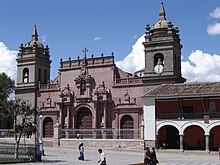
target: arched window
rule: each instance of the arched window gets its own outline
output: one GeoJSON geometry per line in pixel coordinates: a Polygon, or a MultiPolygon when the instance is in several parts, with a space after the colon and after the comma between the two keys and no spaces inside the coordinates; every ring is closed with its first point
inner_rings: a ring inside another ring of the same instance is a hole
{"type": "Polygon", "coordinates": [[[86,90],[86,81],[84,80],[83,79],[80,83],[80,94],[83,95],[84,95],[84,93],[86,90]]]}
{"type": "Polygon", "coordinates": [[[39,68],[38,75],[38,82],[41,82],[41,68],[39,68]]]}
{"type": "Polygon", "coordinates": [[[163,66],[164,64],[164,55],[160,53],[158,53],[154,55],[154,66],[156,66],[158,62],[159,58],[162,63],[163,66]]]}
{"type": "Polygon", "coordinates": [[[28,68],[24,68],[23,71],[23,81],[24,83],[28,83],[29,81],[29,69],[28,68]]]}
{"type": "Polygon", "coordinates": [[[216,103],[214,102],[210,102],[209,105],[210,110],[211,114],[212,112],[216,112],[216,103]]]}
{"type": "Polygon", "coordinates": [[[47,70],[45,68],[44,73],[44,82],[46,85],[47,81],[47,70]]]}

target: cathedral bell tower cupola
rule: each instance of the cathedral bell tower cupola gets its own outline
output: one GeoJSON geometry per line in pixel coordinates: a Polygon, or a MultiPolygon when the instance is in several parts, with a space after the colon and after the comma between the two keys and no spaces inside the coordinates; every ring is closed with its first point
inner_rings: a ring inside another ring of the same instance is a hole
{"type": "Polygon", "coordinates": [[[35,96],[37,89],[37,85],[38,83],[45,84],[50,80],[50,67],[51,61],[50,59],[49,48],[47,45],[45,48],[43,44],[39,42],[38,37],[37,29],[35,24],[34,27],[31,37],[31,40],[24,45],[22,44],[20,45],[18,55],[16,61],[17,59],[17,82],[15,92],[17,98],[21,98],[25,100],[30,100],[30,103],[31,101],[34,106],[36,102],[36,96],[35,96]]]}
{"type": "Polygon", "coordinates": [[[154,84],[156,85],[164,83],[169,83],[184,82],[187,80],[181,76],[181,50],[182,46],[180,42],[179,32],[178,27],[174,28],[172,23],[166,19],[166,13],[164,7],[163,2],[161,2],[159,14],[159,19],[151,28],[150,25],[146,25],[145,38],[145,42],[143,42],[145,54],[145,71],[144,75],[143,82],[145,86],[154,84]]]}
{"type": "Polygon", "coordinates": [[[30,41],[24,45],[22,44],[20,45],[19,50],[17,61],[18,70],[17,75],[17,85],[19,86],[24,83],[34,84],[37,83],[43,83],[43,84],[47,83],[50,79],[50,64],[51,64],[49,52],[49,48],[48,46],[44,47],[42,43],[39,43],[37,30],[35,24],[32,34],[31,41],[30,41]]]}

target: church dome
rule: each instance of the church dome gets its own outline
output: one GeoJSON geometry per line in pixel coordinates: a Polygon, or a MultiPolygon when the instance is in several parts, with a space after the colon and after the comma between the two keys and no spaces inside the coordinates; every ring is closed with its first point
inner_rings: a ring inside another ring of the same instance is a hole
{"type": "Polygon", "coordinates": [[[154,30],[155,29],[162,28],[168,28],[168,21],[166,20],[159,20],[158,22],[153,25],[154,30]]]}
{"type": "Polygon", "coordinates": [[[42,45],[44,44],[41,44],[38,40],[38,36],[36,28],[36,24],[34,27],[33,33],[32,31],[32,36],[31,41],[30,41],[24,45],[26,46],[24,47],[36,47],[34,46],[41,48],[45,47],[42,45]]]}
{"type": "Polygon", "coordinates": [[[166,14],[164,8],[163,2],[161,2],[160,10],[159,15],[159,20],[153,25],[153,29],[166,28],[168,28],[169,21],[166,20],[166,14]]]}

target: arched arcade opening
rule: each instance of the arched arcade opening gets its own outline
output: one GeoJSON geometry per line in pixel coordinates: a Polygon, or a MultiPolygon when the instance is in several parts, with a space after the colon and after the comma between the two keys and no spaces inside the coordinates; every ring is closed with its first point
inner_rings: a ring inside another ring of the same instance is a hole
{"type": "Polygon", "coordinates": [[[203,128],[202,128],[199,126],[193,125],[188,127],[184,130],[183,143],[183,149],[192,150],[205,150],[205,137],[203,128]]]}
{"type": "Polygon", "coordinates": [[[220,126],[216,126],[214,127],[210,130],[209,141],[209,147],[210,151],[218,151],[220,146],[220,133],[219,135],[220,130],[220,126]]]}
{"type": "Polygon", "coordinates": [[[166,125],[166,126],[161,127],[158,132],[157,139],[157,144],[159,148],[166,149],[179,149],[180,147],[180,138],[178,129],[175,127],[170,125],[166,125]]]}

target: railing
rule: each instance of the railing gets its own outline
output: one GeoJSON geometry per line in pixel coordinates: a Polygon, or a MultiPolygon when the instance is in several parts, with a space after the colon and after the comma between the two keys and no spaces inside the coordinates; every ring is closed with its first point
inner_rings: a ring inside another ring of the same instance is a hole
{"type": "Polygon", "coordinates": [[[10,132],[10,130],[6,129],[0,129],[0,138],[9,137],[13,137],[13,136],[10,132]]]}
{"type": "MultiPolygon", "coordinates": [[[[35,159],[35,152],[36,150],[34,145],[22,146],[23,145],[19,146],[18,151],[18,158],[21,159],[25,159],[30,161],[34,161],[35,159]]],[[[0,157],[3,158],[15,158],[16,147],[14,143],[0,143],[0,157]]]]}
{"type": "Polygon", "coordinates": [[[140,130],[138,129],[62,129],[61,133],[61,137],[64,138],[78,138],[76,139],[82,138],[99,139],[140,139],[140,130]]]}
{"type": "Polygon", "coordinates": [[[115,85],[119,85],[132,84],[142,84],[142,80],[140,78],[134,77],[136,78],[130,77],[132,78],[117,79],[115,79],[115,85]]]}
{"type": "Polygon", "coordinates": [[[199,113],[161,113],[157,114],[157,119],[203,119],[204,115],[208,115],[211,116],[209,117],[213,119],[217,118],[220,118],[220,112],[214,112],[207,114],[206,112],[206,114],[203,112],[199,113]]]}

